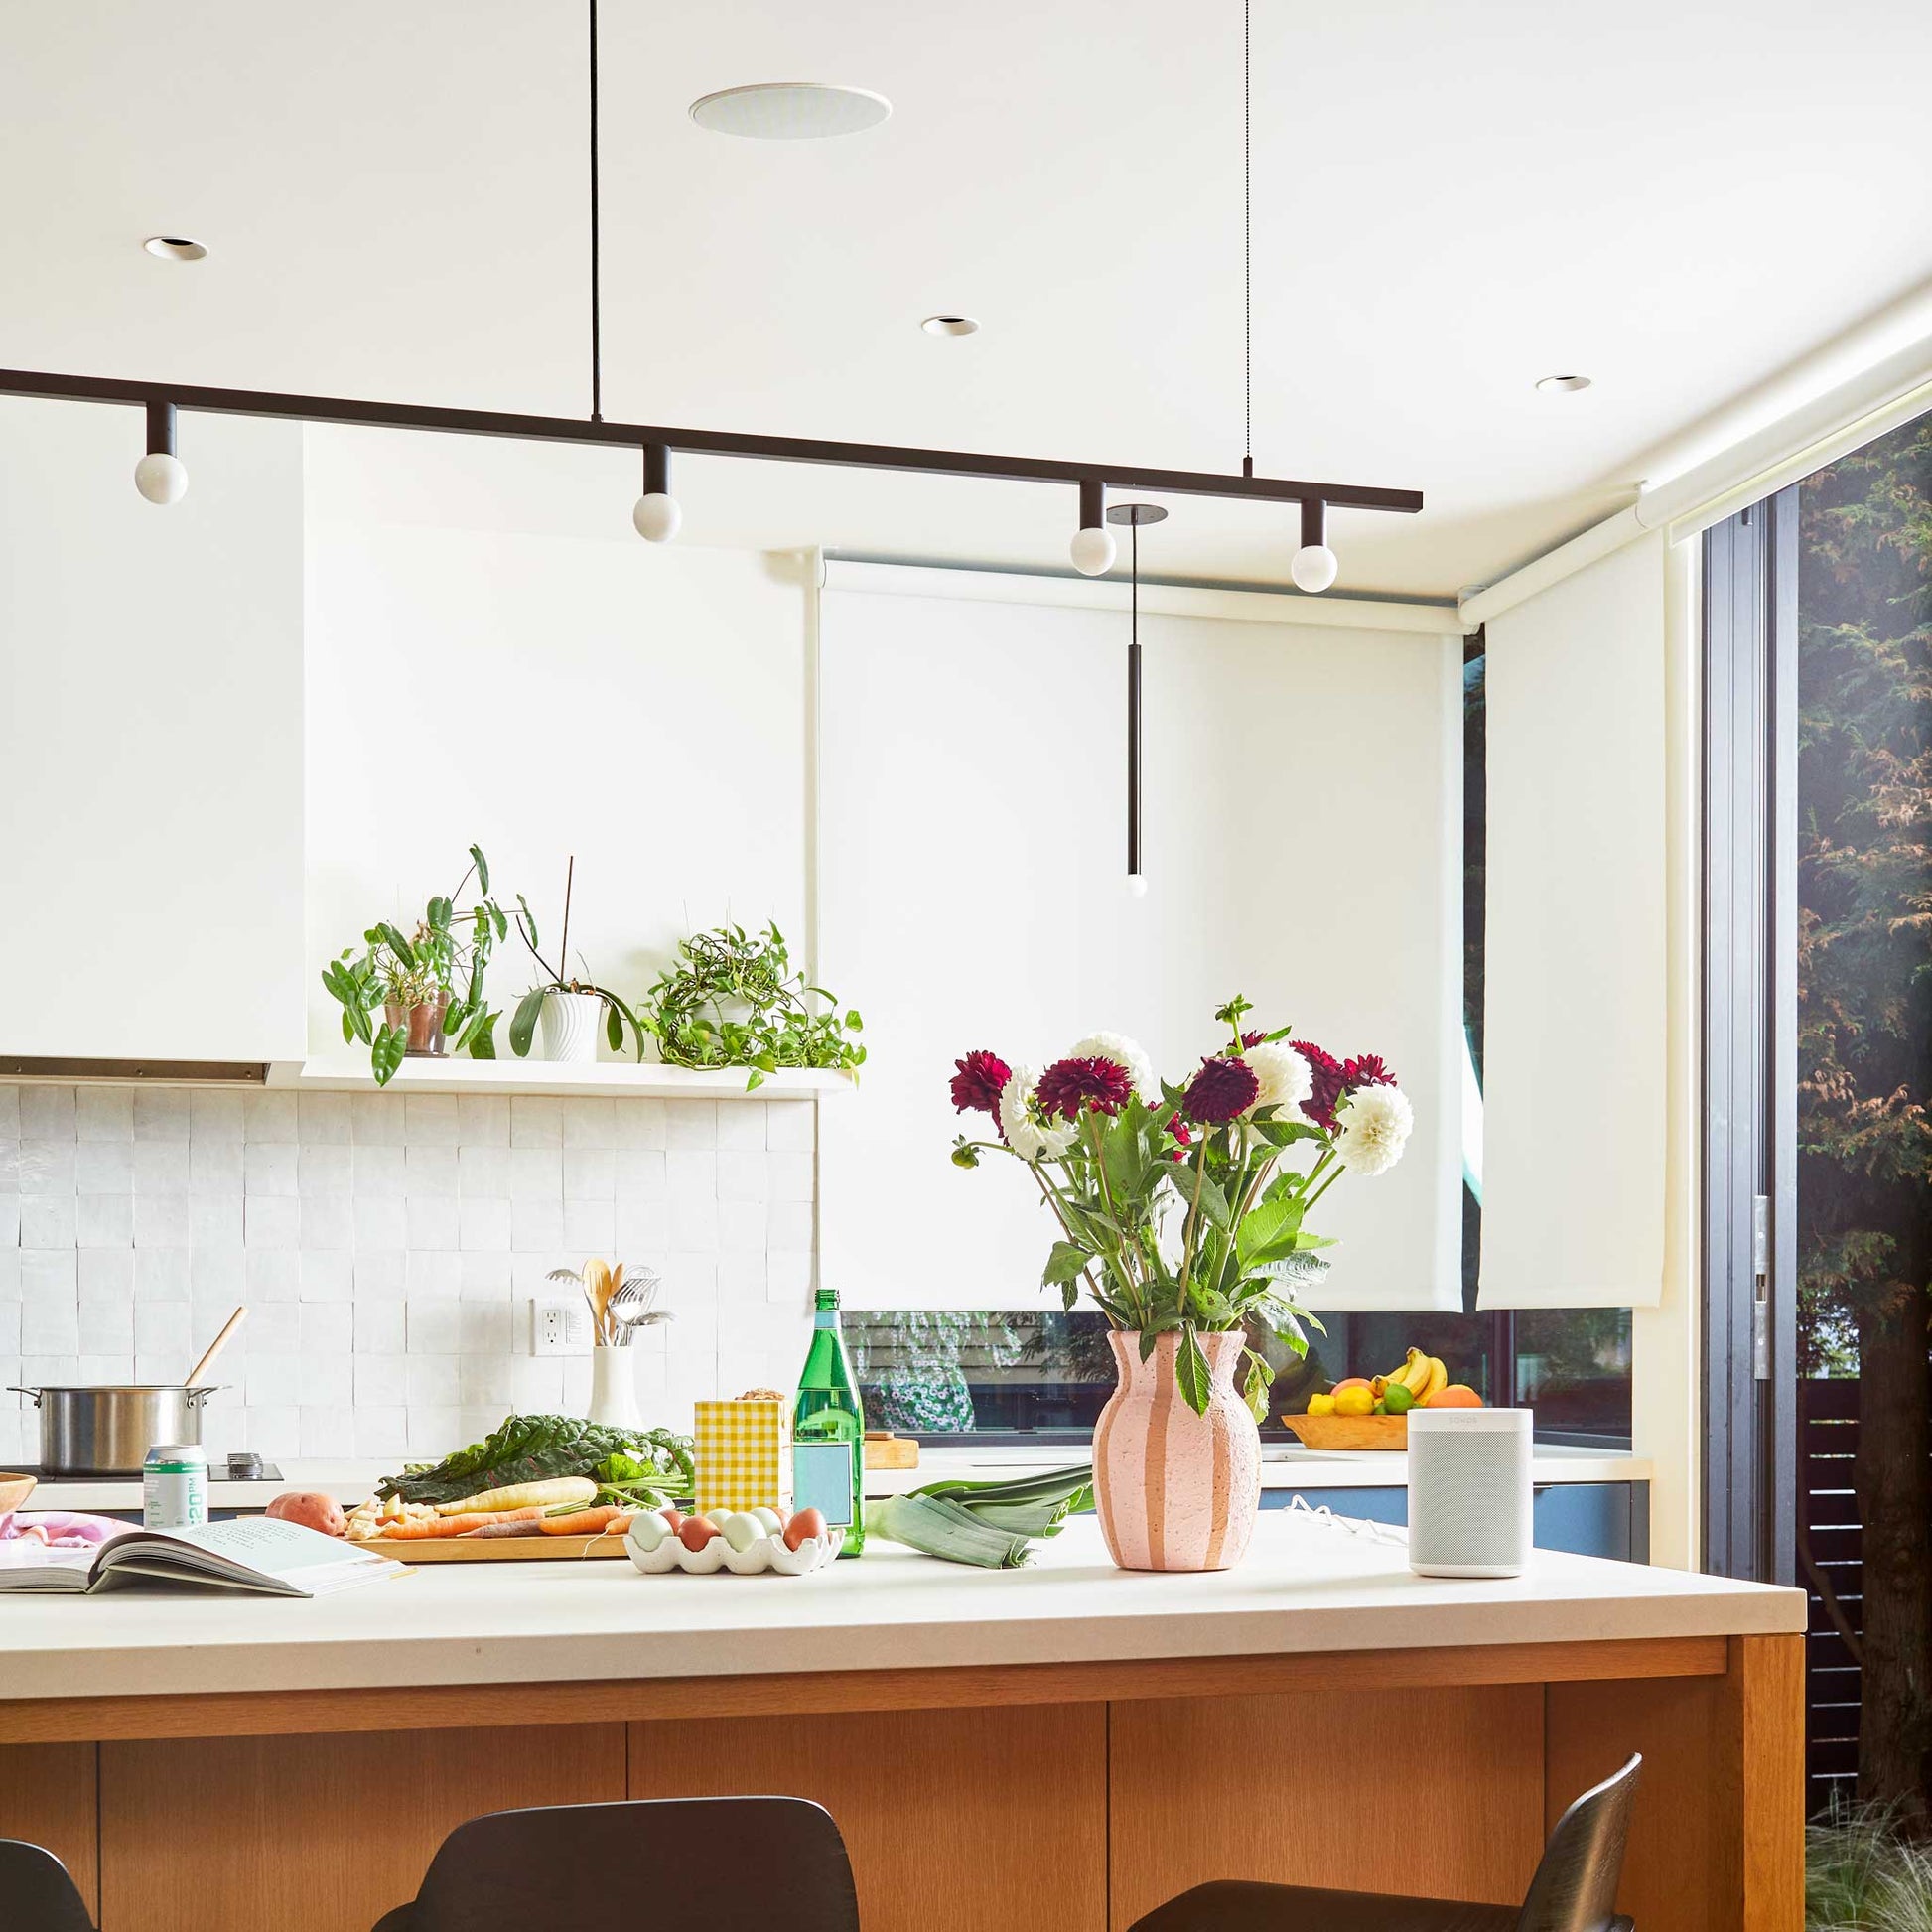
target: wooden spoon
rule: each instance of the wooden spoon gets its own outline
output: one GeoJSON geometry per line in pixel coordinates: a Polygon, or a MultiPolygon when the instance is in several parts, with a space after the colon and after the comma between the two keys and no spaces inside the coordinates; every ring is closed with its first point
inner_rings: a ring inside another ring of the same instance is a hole
{"type": "Polygon", "coordinates": [[[205,1378],[211,1369],[216,1359],[245,1319],[247,1312],[245,1306],[237,1308],[205,1353],[190,1372],[185,1385],[190,1388],[205,1386],[205,1378]]]}

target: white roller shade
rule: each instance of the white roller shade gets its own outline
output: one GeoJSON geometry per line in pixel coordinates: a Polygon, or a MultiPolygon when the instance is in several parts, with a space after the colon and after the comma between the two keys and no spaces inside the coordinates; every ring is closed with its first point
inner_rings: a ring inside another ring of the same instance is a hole
{"type": "Polygon", "coordinates": [[[1125,614],[828,590],[821,607],[820,954],[825,982],[864,1011],[871,1056],[858,1097],[821,1108],[821,1278],[857,1307],[1039,1308],[1050,1221],[1023,1170],[1001,1159],[964,1173],[947,1157],[960,1123],[946,1093],[955,1058],[978,1046],[1041,1065],[1096,1029],[1136,1035],[1173,1079],[1218,1043],[1213,1008],[1238,991],[1256,1003],[1258,1025],[1294,1025],[1337,1053],[1381,1051],[1401,1077],[1418,1111],[1408,1159],[1387,1177],[1337,1184],[1320,1209],[1319,1227],[1344,1239],[1322,1307],[1459,1308],[1460,676],[1453,638],[1145,614],[1147,897],[1130,898],[1125,882],[1125,614]]]}
{"type": "Polygon", "coordinates": [[[1667,1093],[1666,657],[1665,539],[1660,533],[1639,539],[1493,619],[1487,628],[1487,826],[1481,1305],[1486,1308],[1652,1306],[1660,1296],[1663,1267],[1667,1093]]]}

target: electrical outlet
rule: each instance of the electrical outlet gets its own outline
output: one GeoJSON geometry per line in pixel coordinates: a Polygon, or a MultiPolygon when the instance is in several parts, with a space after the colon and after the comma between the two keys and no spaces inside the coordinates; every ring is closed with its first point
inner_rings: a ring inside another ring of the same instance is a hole
{"type": "Polygon", "coordinates": [[[536,1356],[588,1356],[592,1351],[590,1311],[580,1297],[570,1295],[534,1296],[531,1301],[531,1353],[536,1356]]]}

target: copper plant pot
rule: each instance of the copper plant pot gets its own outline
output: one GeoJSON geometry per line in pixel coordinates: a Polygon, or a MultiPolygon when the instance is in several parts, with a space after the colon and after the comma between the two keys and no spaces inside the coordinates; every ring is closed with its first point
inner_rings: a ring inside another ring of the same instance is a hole
{"type": "Polygon", "coordinates": [[[432,1004],[422,1004],[406,1009],[395,1003],[385,1003],[384,1013],[387,1025],[392,1028],[407,1027],[406,1057],[441,1057],[445,1051],[444,1023],[451,997],[445,992],[432,1004]]]}

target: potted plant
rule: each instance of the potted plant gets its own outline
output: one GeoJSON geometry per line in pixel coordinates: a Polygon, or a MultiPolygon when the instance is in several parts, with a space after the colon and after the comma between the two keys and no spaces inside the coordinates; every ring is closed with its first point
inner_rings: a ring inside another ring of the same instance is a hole
{"type": "Polygon", "coordinates": [[[542,952],[536,922],[523,896],[518,894],[517,930],[544,977],[523,996],[511,1019],[509,1036],[514,1053],[527,1057],[540,1021],[544,1060],[578,1064],[596,1061],[599,1020],[614,1051],[623,1050],[626,1026],[638,1059],[642,1056],[643,1030],[633,1011],[617,995],[591,981],[568,976],[568,936],[574,881],[574,854],[568,862],[562,930],[554,969],[542,952]]]}
{"type": "Polygon", "coordinates": [[[1343,1171],[1376,1175],[1396,1165],[1414,1120],[1409,1103],[1377,1056],[1339,1062],[1312,1043],[1241,1028],[1249,1003],[1237,997],[1216,1013],[1230,1038],[1178,1087],[1157,1079],[1146,1053],[1120,1035],[1094,1034],[1040,1073],[978,1050],[958,1061],[950,1090],[956,1109],[990,1116],[997,1140],[956,1139],[953,1160],[969,1170],[989,1151],[1024,1163],[1061,1227],[1041,1277],[1071,1311],[1083,1290],[1106,1317],[1120,1383],[1100,1415],[1093,1442],[1096,1506],[1112,1559],[1129,1570],[1227,1569],[1244,1555],[1260,1500],[1259,1432],[1273,1370],[1244,1332],[1257,1323],[1301,1357],[1308,1347],[1295,1289],[1324,1270],[1316,1251],[1330,1245],[1304,1220],[1343,1171]],[[1243,1396],[1234,1386],[1245,1357],[1243,1396]]]}
{"type": "Polygon", "coordinates": [[[840,1011],[834,997],[791,971],[787,947],[775,923],[754,939],[740,925],[726,924],[680,941],[676,962],[660,974],[643,1004],[642,1023],[666,1062],[691,1067],[742,1067],[748,1069],[748,1091],[781,1067],[838,1069],[855,1075],[867,1052],[854,1036],[864,1026],[857,1010],[840,1011]]]}
{"type": "Polygon", "coordinates": [[[323,984],[343,1008],[343,1038],[368,1046],[377,1085],[386,1085],[405,1058],[467,1051],[472,1058],[494,1058],[493,1028],[497,1016],[483,998],[483,979],[493,943],[507,934],[507,918],[489,896],[488,867],[480,847],[470,847],[471,865],[453,895],[431,898],[411,935],[387,921],[366,929],[362,953],[348,947],[323,970],[323,984]],[[474,877],[482,897],[467,910],[458,910],[458,902],[474,877]]]}

